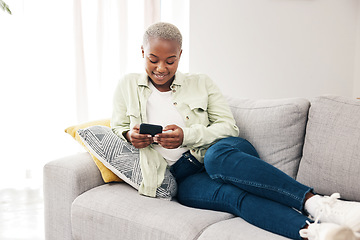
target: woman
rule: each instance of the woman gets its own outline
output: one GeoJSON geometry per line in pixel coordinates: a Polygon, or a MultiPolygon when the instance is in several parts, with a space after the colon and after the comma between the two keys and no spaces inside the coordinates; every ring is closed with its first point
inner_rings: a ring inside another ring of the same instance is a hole
{"type": "Polygon", "coordinates": [[[178,185],[177,198],[180,203],[192,207],[230,212],[263,229],[294,239],[358,239],[356,231],[360,231],[360,203],[339,201],[338,193],[327,198],[314,194],[311,188],[301,184],[274,167],[261,160],[253,146],[247,141],[238,137],[239,131],[229,108],[219,90],[205,74],[183,74],[177,71],[182,52],[182,40],[181,33],[174,25],[166,23],[156,23],[148,28],[144,35],[142,50],[142,55],[145,60],[145,74],[129,74],[123,78],[115,92],[112,128],[117,135],[139,149],[142,180],[138,191],[144,195],[154,197],[165,178],[174,176],[178,185]],[[156,124],[164,126],[163,132],[153,136],[139,133],[139,127],[142,122],[156,124]],[[307,214],[311,215],[315,220],[308,219],[307,214]]]}

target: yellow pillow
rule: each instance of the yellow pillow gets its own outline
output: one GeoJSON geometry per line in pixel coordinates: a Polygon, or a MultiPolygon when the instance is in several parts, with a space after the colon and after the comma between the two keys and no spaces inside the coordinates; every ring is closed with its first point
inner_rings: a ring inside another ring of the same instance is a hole
{"type": "Polygon", "coordinates": [[[108,119],[103,119],[105,120],[101,120],[89,122],[69,127],[65,129],[65,132],[72,136],[75,140],[81,144],[90,154],[101,173],[103,179],[105,183],[112,182],[122,182],[122,180],[116,175],[114,173],[104,166],[105,165],[99,161],[94,155],[90,153],[86,146],[84,145],[79,136],[77,132],[77,130],[86,128],[92,126],[100,125],[110,127],[110,120],[108,119]]]}

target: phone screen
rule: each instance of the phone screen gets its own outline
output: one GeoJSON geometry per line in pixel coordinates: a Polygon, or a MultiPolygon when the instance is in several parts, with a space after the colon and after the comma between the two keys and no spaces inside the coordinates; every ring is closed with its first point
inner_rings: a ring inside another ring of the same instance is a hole
{"type": "Polygon", "coordinates": [[[162,126],[160,125],[149,124],[143,123],[140,125],[140,129],[139,133],[142,134],[149,134],[153,136],[155,136],[157,134],[162,132],[162,126]]]}

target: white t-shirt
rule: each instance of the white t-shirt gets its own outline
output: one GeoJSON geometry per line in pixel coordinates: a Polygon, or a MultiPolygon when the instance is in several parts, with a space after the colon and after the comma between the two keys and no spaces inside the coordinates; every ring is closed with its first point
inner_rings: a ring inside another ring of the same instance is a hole
{"type": "MultiPolygon", "coordinates": [[[[148,123],[160,125],[164,128],[168,125],[174,124],[180,127],[185,127],[185,123],[179,112],[177,110],[173,103],[171,91],[165,92],[160,92],[149,80],[149,87],[151,88],[152,92],[147,102],[147,107],[146,107],[148,123]]],[[[174,164],[181,156],[185,152],[189,150],[187,148],[181,147],[174,149],[166,149],[159,145],[152,145],[166,160],[170,166],[174,164]]]]}

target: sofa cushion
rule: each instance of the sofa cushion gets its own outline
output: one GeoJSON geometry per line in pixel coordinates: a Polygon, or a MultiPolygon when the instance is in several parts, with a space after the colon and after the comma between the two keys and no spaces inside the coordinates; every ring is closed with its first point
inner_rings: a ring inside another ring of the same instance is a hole
{"type": "Polygon", "coordinates": [[[252,240],[250,239],[259,240],[285,240],[290,239],[267,231],[266,231],[253,225],[238,217],[226,220],[214,224],[207,228],[200,236],[197,240],[214,240],[225,239],[232,240],[230,239],[237,240],[252,240]]]}
{"type": "Polygon", "coordinates": [[[246,139],[252,143],[259,153],[260,158],[288,174],[290,176],[295,178],[298,170],[299,162],[301,158],[309,104],[308,100],[298,98],[273,100],[249,100],[234,98],[227,98],[240,132],[239,136],[246,139]]]}
{"type": "Polygon", "coordinates": [[[105,183],[112,182],[122,182],[122,180],[110,170],[98,159],[92,154],[82,141],[77,131],[80,129],[84,129],[89,127],[98,125],[111,127],[110,126],[110,119],[105,119],[103,120],[93,121],[71,126],[65,129],[65,132],[69,134],[71,136],[79,143],[85,148],[85,150],[89,152],[95,163],[99,169],[101,173],[103,179],[105,183]]]}
{"type": "Polygon", "coordinates": [[[142,196],[135,190],[125,183],[111,183],[95,188],[84,193],[75,200],[72,205],[72,214],[71,219],[73,236],[75,240],[80,239],[119,239],[123,240],[146,239],[168,240],[169,239],[196,239],[203,230],[209,226],[219,221],[225,220],[234,217],[228,213],[205,210],[191,208],[181,205],[175,201],[170,201],[142,196]]]}
{"type": "Polygon", "coordinates": [[[342,198],[360,201],[360,135],[360,101],[337,96],[325,96],[314,99],[311,103],[311,107],[309,113],[309,118],[306,133],[303,156],[300,165],[297,180],[314,188],[316,192],[323,194],[329,195],[335,192],[339,192],[342,198]]]}

